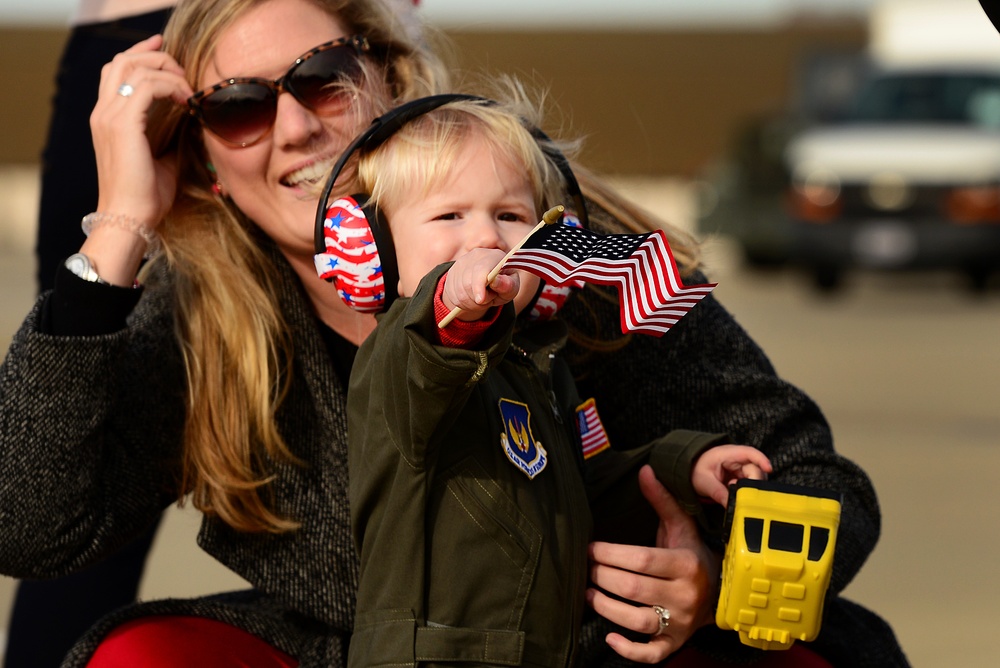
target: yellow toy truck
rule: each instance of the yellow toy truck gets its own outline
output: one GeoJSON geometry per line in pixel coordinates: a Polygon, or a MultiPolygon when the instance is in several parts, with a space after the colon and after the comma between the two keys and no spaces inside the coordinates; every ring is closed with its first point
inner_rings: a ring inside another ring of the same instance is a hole
{"type": "Polygon", "coordinates": [[[723,538],[727,541],[722,568],[721,590],[715,621],[721,629],[738,631],[743,644],[767,650],[790,648],[795,640],[809,641],[815,639],[821,626],[824,599],[830,580],[841,506],[839,495],[819,489],[745,479],[731,487],[723,538]]]}

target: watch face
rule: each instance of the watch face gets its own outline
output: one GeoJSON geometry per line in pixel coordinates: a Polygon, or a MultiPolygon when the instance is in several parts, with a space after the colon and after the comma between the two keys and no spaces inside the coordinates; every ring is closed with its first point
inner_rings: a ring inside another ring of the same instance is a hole
{"type": "Polygon", "coordinates": [[[93,282],[104,283],[96,272],[89,258],[85,255],[81,253],[77,253],[68,257],[65,263],[67,269],[77,276],[87,281],[93,282]]]}
{"type": "Polygon", "coordinates": [[[66,267],[74,274],[82,278],[86,278],[90,272],[90,263],[88,258],[80,252],[69,257],[66,261],[66,267]]]}

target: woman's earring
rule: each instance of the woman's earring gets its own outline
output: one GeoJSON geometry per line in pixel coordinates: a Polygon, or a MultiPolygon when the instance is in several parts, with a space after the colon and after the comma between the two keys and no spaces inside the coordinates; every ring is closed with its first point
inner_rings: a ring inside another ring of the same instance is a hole
{"type": "Polygon", "coordinates": [[[218,197],[224,197],[225,195],[221,181],[218,178],[216,170],[211,162],[206,163],[206,167],[213,177],[214,181],[211,187],[213,194],[218,197]]]}

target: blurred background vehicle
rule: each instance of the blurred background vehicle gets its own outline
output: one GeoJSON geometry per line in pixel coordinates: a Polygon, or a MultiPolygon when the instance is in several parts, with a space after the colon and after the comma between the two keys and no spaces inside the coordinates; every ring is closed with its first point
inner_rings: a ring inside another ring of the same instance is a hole
{"type": "Polygon", "coordinates": [[[966,275],[973,289],[983,290],[1000,267],[1000,53],[995,39],[976,40],[983,32],[982,12],[974,2],[958,11],[944,3],[884,1],[871,12],[869,49],[857,54],[826,53],[804,61],[796,97],[786,114],[752,121],[735,139],[728,155],[706,178],[699,213],[700,231],[728,234],[738,242],[749,265],[790,265],[806,269],[819,289],[833,290],[850,268],[903,269],[953,269],[966,275]]]}
{"type": "Polygon", "coordinates": [[[706,169],[698,191],[698,225],[701,233],[725,235],[736,242],[748,264],[754,267],[779,267],[792,260],[792,233],[785,198],[791,175],[783,153],[789,143],[808,128],[836,123],[845,117],[869,66],[868,57],[860,50],[827,48],[806,54],[801,60],[794,75],[793,96],[786,110],[746,117],[733,136],[728,150],[706,169]]]}
{"type": "Polygon", "coordinates": [[[863,88],[846,123],[808,129],[792,138],[782,154],[791,180],[784,200],[790,223],[790,260],[810,271],[820,289],[836,288],[844,271],[856,266],[891,269],[912,268],[953,268],[967,273],[974,288],[984,289],[991,273],[1000,267],[1000,69],[923,66],[875,73],[863,88]]]}

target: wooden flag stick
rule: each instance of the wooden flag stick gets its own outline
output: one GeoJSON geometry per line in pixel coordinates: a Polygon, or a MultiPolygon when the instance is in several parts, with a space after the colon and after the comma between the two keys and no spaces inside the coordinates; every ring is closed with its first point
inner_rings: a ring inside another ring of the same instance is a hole
{"type": "MultiPolygon", "coordinates": [[[[497,276],[507,261],[533,234],[546,225],[550,225],[559,220],[564,210],[563,205],[557,205],[544,213],[540,222],[512,248],[507,253],[488,274],[486,282],[488,287],[497,276]]],[[[456,306],[438,323],[438,327],[442,329],[448,325],[462,310],[461,308],[456,306]]]]}

